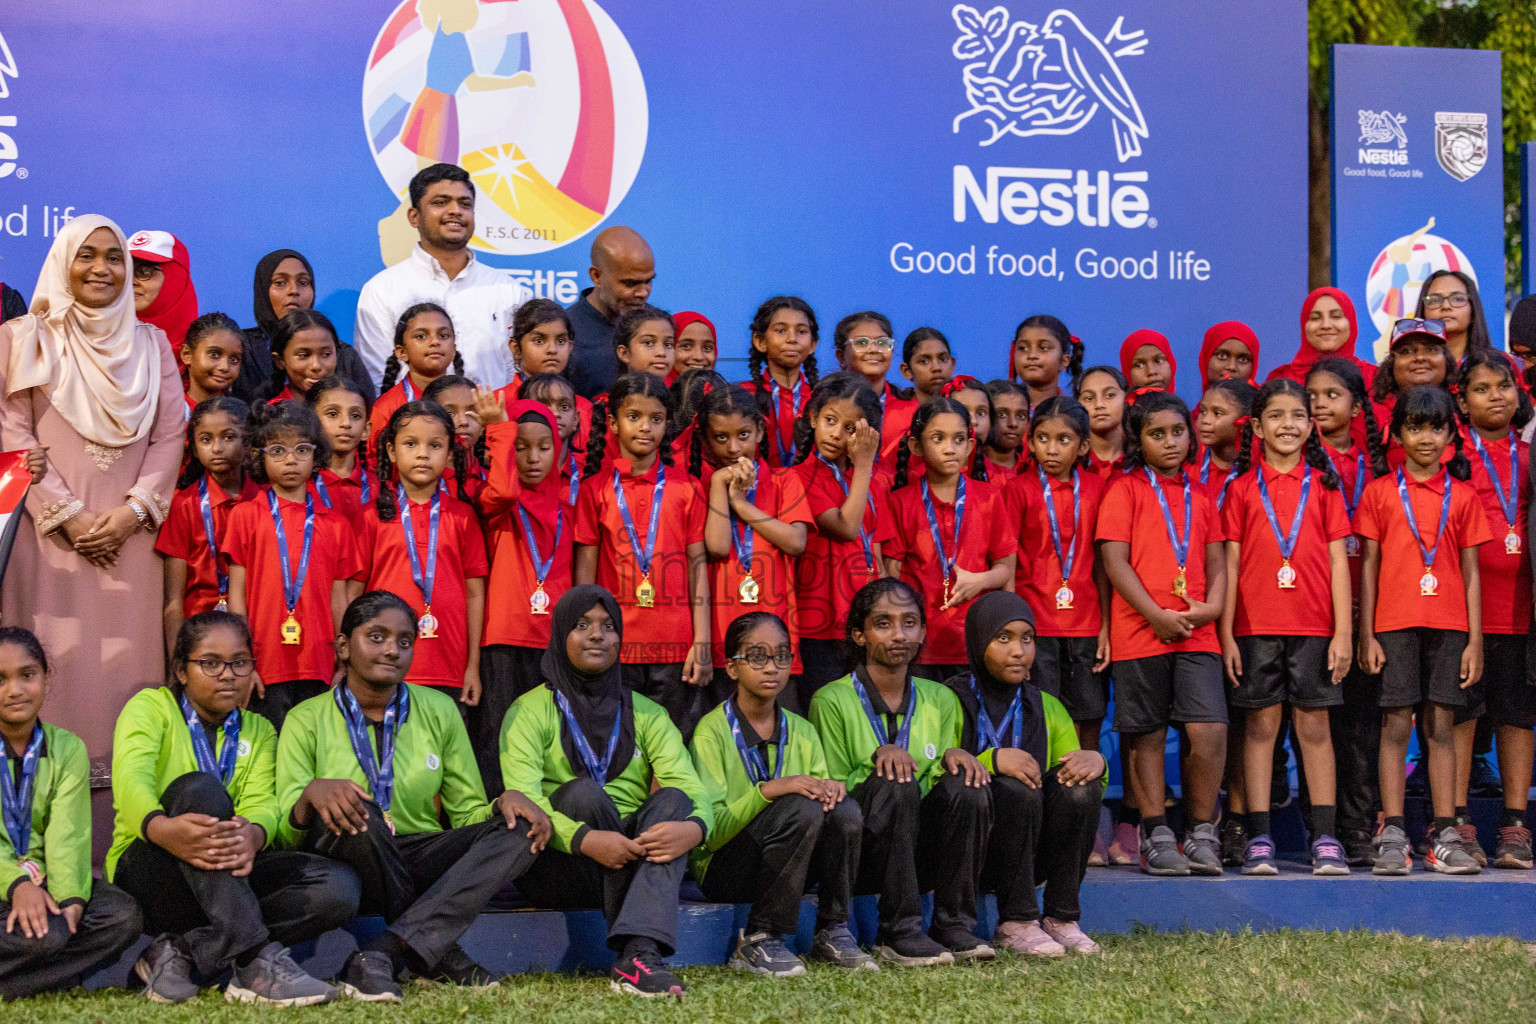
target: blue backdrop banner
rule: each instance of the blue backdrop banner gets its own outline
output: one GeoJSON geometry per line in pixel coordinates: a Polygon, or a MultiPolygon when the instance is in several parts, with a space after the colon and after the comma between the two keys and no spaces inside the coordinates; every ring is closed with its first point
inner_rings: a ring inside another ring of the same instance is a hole
{"type": "Polygon", "coordinates": [[[1500,55],[1497,51],[1377,46],[1340,45],[1332,47],[1332,250],[1334,283],[1353,298],[1360,316],[1360,355],[1382,358],[1393,320],[1413,316],[1422,282],[1437,269],[1457,269],[1472,275],[1478,283],[1495,346],[1504,344],[1504,224],[1502,111],[1500,55]]]}
{"type": "MultiPolygon", "coordinates": [[[[51,236],[67,216],[101,211],[128,230],[168,229],[186,241],[203,310],[222,309],[249,324],[252,268],[266,250],[293,246],[315,264],[321,305],[349,335],[356,292],[369,276],[410,248],[400,202],[411,173],[438,158],[461,162],[479,186],[477,247],[487,262],[514,270],[538,293],[569,303],[586,284],[590,236],[604,224],[629,223],[649,239],[658,257],[657,305],[702,310],[721,326],[723,355],[742,357],[755,304],[779,291],[806,295],[828,326],[842,313],[872,307],[889,313],[899,334],[929,323],[950,335],[964,370],[1001,376],[1014,325],[1029,313],[1054,312],[1089,343],[1089,361],[1115,361],[1120,340],[1139,326],[1163,330],[1188,362],[1180,390],[1194,393],[1193,357],[1210,323],[1247,320],[1265,343],[1265,367],[1291,358],[1306,272],[1306,5],[1300,0],[1253,4],[1012,0],[990,7],[940,1],[889,5],[814,2],[702,5],[665,0],[284,0],[223,5],[197,0],[120,0],[110,4],[13,4],[0,26],[0,276],[29,295],[51,236]]],[[[1433,167],[1428,135],[1412,149],[1416,167],[1467,193],[1496,182],[1497,166],[1460,184],[1433,167]]],[[[1391,86],[1426,95],[1417,75],[1392,73],[1391,86]]],[[[1372,216],[1406,222],[1416,217],[1390,203],[1372,216]]],[[[1408,132],[1428,131],[1430,114],[1413,114],[1408,132]]],[[[1483,111],[1458,99],[1447,110],[1483,111]]]]}

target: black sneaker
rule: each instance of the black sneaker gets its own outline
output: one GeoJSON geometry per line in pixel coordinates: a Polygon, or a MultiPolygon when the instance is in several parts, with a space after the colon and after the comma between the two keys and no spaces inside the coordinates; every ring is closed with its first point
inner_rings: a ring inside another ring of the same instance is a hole
{"type": "Polygon", "coordinates": [[[1474,756],[1471,762],[1469,780],[1469,796],[1475,798],[1502,798],[1503,790],[1501,778],[1489,754],[1480,754],[1474,756]]]}
{"type": "Polygon", "coordinates": [[[1241,867],[1245,862],[1245,854],[1248,838],[1244,825],[1234,816],[1229,816],[1222,821],[1220,828],[1220,856],[1223,867],[1241,867]]]}
{"type": "Polygon", "coordinates": [[[309,975],[294,962],[288,949],[275,941],[267,943],[250,963],[243,967],[235,967],[224,995],[228,1002],[258,1003],[283,1007],[316,1005],[333,1002],[339,994],[334,987],[309,975]]]}
{"type": "Polygon", "coordinates": [[[900,966],[919,967],[953,963],[955,958],[950,951],[923,932],[918,932],[912,935],[889,939],[878,943],[875,950],[876,956],[882,961],[900,966]]]}
{"type": "Polygon", "coordinates": [[[388,954],[381,951],[356,951],[347,958],[338,977],[338,988],[347,997],[366,1002],[401,1002],[404,994],[396,980],[392,961],[388,954]]]}
{"type": "Polygon", "coordinates": [[[955,963],[995,959],[996,953],[993,947],[970,932],[961,932],[939,936],[933,936],[936,942],[949,950],[955,963]]]}
{"type": "Polygon", "coordinates": [[[164,1004],[180,1004],[196,997],[200,989],[192,979],[193,965],[190,957],[168,936],[162,935],[154,940],[135,964],[134,973],[144,984],[143,996],[151,1001],[164,1004]]]}
{"type": "Polygon", "coordinates": [[[442,957],[430,974],[431,979],[471,988],[491,988],[499,986],[498,978],[471,957],[458,943],[454,943],[442,957]]]}
{"type": "Polygon", "coordinates": [[[682,998],[687,992],[682,982],[674,975],[656,950],[643,950],[616,963],[610,970],[610,985],[614,992],[648,998],[673,997],[682,998]]]}
{"type": "Polygon", "coordinates": [[[1340,838],[1345,851],[1345,859],[1348,867],[1373,867],[1375,862],[1375,850],[1370,833],[1362,830],[1344,830],[1340,838]]]}

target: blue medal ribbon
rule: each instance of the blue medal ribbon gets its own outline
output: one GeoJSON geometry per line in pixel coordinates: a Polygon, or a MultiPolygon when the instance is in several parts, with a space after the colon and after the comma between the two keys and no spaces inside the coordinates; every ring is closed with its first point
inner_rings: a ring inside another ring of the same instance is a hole
{"type": "Polygon", "coordinates": [[[405,535],[406,547],[410,562],[413,579],[423,596],[425,607],[431,609],[437,563],[441,496],[440,492],[434,492],[430,503],[428,549],[427,561],[424,572],[416,542],[416,538],[411,521],[410,506],[404,487],[397,484],[396,493],[401,525],[405,535]]]}
{"type": "Polygon", "coordinates": [[[788,730],[787,714],[779,708],[778,731],[779,735],[776,747],[776,758],[774,766],[770,769],[757,745],[749,746],[745,742],[734,706],[736,701],[732,698],[724,702],[724,713],[743,764],[750,781],[756,785],[781,777],[784,771],[788,730]]]}
{"type": "Polygon", "coordinates": [[[548,557],[541,557],[528,515],[522,505],[517,505],[517,511],[533,565],[537,582],[541,587],[552,568],[560,543],[563,526],[563,511],[558,510],[552,547],[548,557]]]}
{"type": "Polygon", "coordinates": [[[581,474],[577,466],[574,450],[570,450],[568,454],[569,476],[569,498],[572,508],[576,506],[581,479],[581,474]]]}
{"type": "Polygon", "coordinates": [[[978,709],[976,724],[978,744],[978,752],[993,749],[1013,748],[1022,749],[1023,710],[1022,696],[1023,692],[1022,685],[1015,693],[1004,715],[1000,726],[994,727],[976,679],[973,674],[967,677],[970,688],[977,701],[978,709]],[[1004,742],[1006,729],[1009,742],[1004,742]]]}
{"type": "Polygon", "coordinates": [[[954,555],[950,556],[946,553],[939,529],[937,514],[932,498],[928,481],[926,476],[921,479],[921,495],[932,539],[935,545],[945,581],[951,579],[958,558],[962,525],[966,495],[966,477],[958,477],[956,497],[954,507],[954,555]]]}
{"type": "Polygon", "coordinates": [[[1367,461],[1364,453],[1358,453],[1356,459],[1357,474],[1353,490],[1353,495],[1345,497],[1347,515],[1352,523],[1355,510],[1359,505],[1367,475],[1367,461]]]}
{"type": "MultiPolygon", "coordinates": [[[[1223,507],[1228,488],[1237,476],[1235,465],[1228,470],[1216,497],[1218,511],[1223,507]]],[[[1212,461],[1211,448],[1206,448],[1202,455],[1199,479],[1202,485],[1208,485],[1212,461]]]]}
{"type": "Polygon", "coordinates": [[[1276,512],[1264,478],[1263,466],[1260,466],[1255,474],[1262,505],[1284,562],[1288,562],[1291,557],[1298,539],[1308,501],[1312,476],[1310,468],[1304,468],[1303,478],[1297,505],[1288,534],[1282,535],[1276,512]]]}
{"type": "MultiPolygon", "coordinates": [[[[797,453],[792,434],[787,449],[783,441],[783,433],[780,418],[783,389],[769,372],[764,375],[770,391],[774,412],[774,440],[781,466],[788,466],[793,464],[797,453]]],[[[789,390],[790,400],[790,417],[791,423],[798,414],[803,389],[806,379],[802,372],[798,382],[789,390]]]]}
{"type": "Polygon", "coordinates": [[[623,715],[622,702],[616,713],[612,731],[603,757],[599,759],[577,721],[565,695],[558,690],[553,690],[554,699],[565,720],[580,759],[588,776],[600,785],[606,784],[609,769],[619,742],[623,715]]]}
{"type": "Polygon", "coordinates": [[[907,683],[907,697],[903,707],[899,714],[902,720],[895,741],[890,739],[884,722],[874,709],[868,693],[856,671],[851,673],[851,680],[876,739],[878,747],[893,743],[904,750],[908,749],[912,722],[915,713],[916,701],[916,686],[914,680],[909,679],[907,683]]]}
{"type": "Polygon", "coordinates": [[[191,742],[199,771],[217,775],[227,788],[233,780],[238,752],[241,721],[241,714],[238,708],[231,710],[223,723],[223,738],[216,761],[201,720],[184,691],[179,702],[189,730],[191,742]]]}
{"type": "Polygon", "coordinates": [[[376,759],[367,720],[351,690],[344,683],[333,688],[334,699],[343,716],[355,757],[368,782],[373,801],[386,813],[391,809],[394,785],[394,771],[393,760],[398,732],[408,719],[410,708],[409,690],[405,683],[398,684],[394,698],[386,706],[380,728],[380,750],[376,759]]]}
{"type": "Polygon", "coordinates": [[[1446,475],[1444,482],[1444,491],[1439,522],[1433,545],[1426,547],[1422,540],[1408,494],[1404,470],[1400,467],[1395,471],[1396,483],[1401,503],[1407,519],[1407,523],[1420,550],[1426,571],[1430,570],[1433,565],[1439,542],[1448,522],[1451,503],[1452,486],[1450,477],[1446,475]]]}
{"type": "Polygon", "coordinates": [[[208,549],[215,568],[219,594],[219,601],[222,606],[227,601],[228,585],[228,574],[220,564],[217,540],[208,483],[208,478],[205,474],[198,482],[199,505],[208,549]]]}
{"type": "Polygon", "coordinates": [[[1510,431],[1509,440],[1511,474],[1507,496],[1504,490],[1497,471],[1492,462],[1482,438],[1474,428],[1471,432],[1474,447],[1488,474],[1495,494],[1508,526],[1512,529],[1518,516],[1519,470],[1518,437],[1514,431],[1510,431]]]}
{"type": "Polygon", "coordinates": [[[648,578],[657,540],[660,514],[663,501],[665,485],[665,465],[658,462],[656,469],[656,481],[653,491],[646,541],[642,547],[623,489],[621,473],[616,467],[613,472],[613,487],[617,507],[634,554],[636,563],[642,575],[648,578]]]}
{"type": "Polygon", "coordinates": [[[1073,521],[1073,540],[1064,552],[1057,515],[1048,474],[1037,464],[1037,469],[1043,493],[1051,538],[1061,571],[1061,577],[1064,582],[1070,580],[1075,562],[1076,546],[1080,515],[1080,471],[1075,467],[1072,472],[1073,521]]]}
{"type": "Polygon", "coordinates": [[[310,561],[316,516],[313,497],[306,492],[305,499],[305,516],[301,552],[296,574],[291,568],[289,549],[277,495],[269,488],[267,495],[270,514],[275,527],[284,594],[285,604],[291,617],[296,609],[307,573],[310,561]]]}
{"type": "Polygon", "coordinates": [[[315,483],[316,489],[325,508],[330,509],[334,509],[334,505],[330,496],[328,488],[324,481],[323,476],[315,476],[315,483]]]}
{"type": "MultiPolygon", "coordinates": [[[[753,564],[753,552],[755,540],[755,532],[751,526],[740,521],[733,510],[727,509],[730,523],[732,545],[743,575],[748,577],[752,576],[753,564]]],[[[746,493],[746,501],[750,504],[755,504],[755,496],[757,488],[757,483],[756,479],[746,493]]]]}
{"type": "MultiPolygon", "coordinates": [[[[876,570],[872,547],[872,530],[861,524],[859,536],[867,570],[872,573],[876,570]]],[[[830,471],[846,498],[850,492],[850,486],[837,466],[817,452],[816,456],[830,471]]],[[[872,494],[867,494],[867,505],[871,517],[876,514],[872,494]]]]}
{"type": "Polygon", "coordinates": [[[1169,539],[1181,573],[1186,565],[1189,553],[1192,518],[1192,485],[1187,473],[1181,470],[1180,477],[1182,482],[1184,503],[1184,535],[1181,539],[1174,523],[1172,512],[1158,477],[1150,467],[1143,466],[1144,472],[1159,505],[1169,539]]]}
{"type": "Polygon", "coordinates": [[[0,759],[0,810],[3,814],[3,823],[17,859],[24,859],[29,849],[31,836],[33,797],[44,734],[40,723],[35,722],[31,737],[22,755],[19,783],[13,779],[8,749],[5,758],[0,759]]]}
{"type": "Polygon", "coordinates": [[[401,381],[402,392],[407,403],[416,400],[416,395],[411,383],[408,370],[401,381]]]}

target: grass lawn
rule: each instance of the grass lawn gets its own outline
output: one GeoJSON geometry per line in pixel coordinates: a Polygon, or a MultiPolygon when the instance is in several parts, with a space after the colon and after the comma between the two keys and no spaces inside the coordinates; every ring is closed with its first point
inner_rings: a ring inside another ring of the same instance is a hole
{"type": "Polygon", "coordinates": [[[4,1024],[109,1024],[150,1021],[180,1024],[279,1020],[439,1022],[497,1020],[526,1024],[628,1024],[632,1021],[705,1022],[830,1022],[864,1024],[1119,1022],[1328,1022],[1528,1022],[1536,1002],[1536,965],[1525,945],[1510,939],[1439,941],[1370,933],[1281,932],[1262,934],[1141,934],[1103,937],[1105,956],[1039,963],[1009,955],[987,965],[846,975],[817,964],[805,978],[765,980],[723,968],[692,968],[681,972],[691,991],[686,1001],[649,1003],[610,994],[606,980],[591,976],[527,975],[505,980],[498,989],[471,994],[440,985],[411,985],[402,1005],[382,1008],[354,1003],[288,1011],[229,1005],[212,989],[182,1008],[158,1007],[126,992],[76,993],[5,1005],[0,1011],[4,1024]]]}

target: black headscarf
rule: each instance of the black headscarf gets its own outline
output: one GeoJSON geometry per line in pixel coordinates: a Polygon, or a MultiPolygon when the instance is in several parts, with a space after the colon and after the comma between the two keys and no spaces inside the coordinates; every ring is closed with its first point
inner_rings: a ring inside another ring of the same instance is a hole
{"type": "Polygon", "coordinates": [[[978,705],[969,681],[974,678],[991,721],[996,725],[1000,723],[1015,694],[1022,689],[1022,724],[1020,748],[1033,755],[1043,771],[1047,769],[1048,737],[1040,689],[1026,679],[1019,688],[994,678],[986,668],[985,651],[997,634],[1010,623],[1024,621],[1034,627],[1035,617],[1027,602],[1017,594],[1005,591],[990,591],[975,600],[966,613],[965,636],[970,672],[953,677],[946,682],[961,700],[966,719],[962,741],[967,750],[979,754],[976,721],[978,705]]]}
{"type": "MultiPolygon", "coordinates": [[[[565,697],[578,724],[592,749],[601,757],[610,737],[616,711],[622,715],[619,739],[604,782],[610,781],[620,774],[632,758],[635,748],[633,700],[622,683],[622,672],[618,660],[600,675],[592,676],[581,672],[571,662],[566,647],[567,638],[583,615],[599,604],[609,613],[622,640],[622,613],[614,596],[602,586],[588,584],[571,587],[557,602],[552,612],[551,639],[540,663],[545,685],[565,697]]],[[[567,723],[562,722],[562,746],[573,769],[580,776],[585,770],[567,723]]]]}
{"type": "Polygon", "coordinates": [[[311,264],[301,253],[291,249],[277,249],[263,256],[257,265],[254,278],[253,311],[257,325],[269,339],[276,331],[278,320],[272,307],[269,290],[272,278],[279,265],[287,258],[294,258],[300,261],[313,280],[314,274],[311,264]]]}

